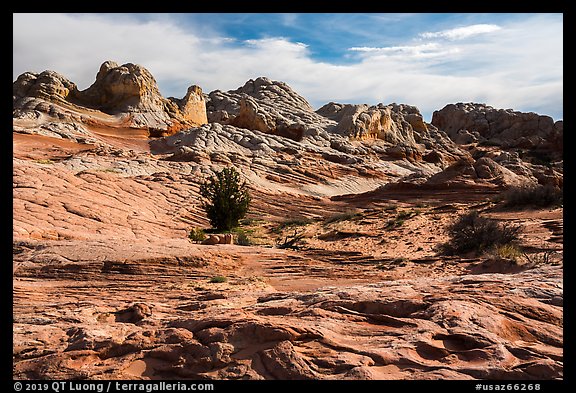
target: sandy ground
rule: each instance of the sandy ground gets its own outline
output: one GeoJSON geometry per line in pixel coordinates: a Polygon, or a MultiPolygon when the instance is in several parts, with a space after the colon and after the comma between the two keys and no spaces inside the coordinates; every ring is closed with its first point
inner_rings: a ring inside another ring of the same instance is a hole
{"type": "Polygon", "coordinates": [[[96,145],[88,144],[81,144],[64,139],[59,139],[41,135],[19,134],[13,133],[13,157],[32,160],[61,160],[70,157],[79,152],[93,149],[96,145]]]}
{"type": "Polygon", "coordinates": [[[113,127],[109,127],[102,125],[91,125],[87,127],[94,135],[98,139],[114,147],[119,148],[130,149],[139,152],[150,152],[150,148],[148,144],[148,131],[144,129],[113,127]]]}

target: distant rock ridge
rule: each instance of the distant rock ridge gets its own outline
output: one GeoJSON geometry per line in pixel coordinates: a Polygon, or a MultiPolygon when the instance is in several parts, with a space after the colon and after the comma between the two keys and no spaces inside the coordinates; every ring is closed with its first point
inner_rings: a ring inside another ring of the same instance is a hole
{"type": "MultiPolygon", "coordinates": [[[[208,120],[212,123],[218,123],[290,138],[295,141],[301,141],[305,138],[317,144],[323,144],[345,154],[350,154],[357,149],[351,143],[378,140],[382,142],[372,145],[368,143],[364,145],[378,154],[393,159],[405,159],[415,162],[423,160],[430,163],[441,164],[452,162],[465,155],[446,135],[433,126],[424,122],[419,110],[414,106],[398,104],[372,106],[330,103],[315,111],[307,101],[295,92],[286,84],[263,77],[259,77],[234,90],[224,92],[217,90],[210,93],[207,99],[208,120]]],[[[339,160],[350,161],[354,159],[339,158],[339,160]]]]}
{"type": "MultiPolygon", "coordinates": [[[[285,83],[264,77],[249,80],[241,87],[226,92],[215,90],[206,95],[195,85],[189,87],[183,99],[162,97],[153,75],[142,66],[130,63],[122,65],[107,60],[101,66],[92,85],[81,92],[73,82],[53,71],[21,74],[13,84],[13,128],[16,132],[68,139],[80,143],[104,144],[96,134],[114,137],[115,133],[140,140],[152,153],[170,160],[194,162],[201,164],[218,163],[249,165],[250,160],[266,160],[283,175],[293,169],[283,167],[288,156],[317,160],[315,165],[322,163],[334,164],[375,178],[400,177],[399,186],[437,186],[441,183],[467,185],[474,183],[500,187],[520,183],[563,184],[562,142],[563,124],[541,115],[496,109],[483,104],[451,104],[434,113],[432,123],[426,123],[417,107],[405,104],[344,104],[331,102],[314,111],[310,103],[285,83]],[[147,137],[161,138],[150,142],[147,137]]],[[[277,175],[266,173],[267,178],[276,179],[277,175]]]]}
{"type": "Polygon", "coordinates": [[[511,109],[496,109],[486,104],[474,103],[458,103],[446,105],[443,109],[433,112],[432,124],[446,132],[457,143],[485,142],[507,148],[519,148],[544,151],[552,154],[556,159],[561,158],[563,149],[563,120],[554,122],[551,117],[530,112],[526,113],[515,111],[511,109]]]}
{"type": "Polygon", "coordinates": [[[75,84],[54,71],[45,71],[39,74],[28,72],[20,75],[13,84],[13,108],[15,116],[35,116],[31,113],[35,111],[63,119],[67,116],[66,112],[53,105],[57,104],[73,110],[79,110],[87,108],[97,110],[112,115],[126,115],[124,121],[127,126],[139,128],[148,128],[161,131],[182,129],[207,123],[205,103],[201,88],[194,85],[189,88],[184,98],[180,99],[162,97],[155,79],[147,69],[139,65],[128,63],[120,66],[113,61],[106,61],[101,66],[92,85],[80,92],[75,84]]]}

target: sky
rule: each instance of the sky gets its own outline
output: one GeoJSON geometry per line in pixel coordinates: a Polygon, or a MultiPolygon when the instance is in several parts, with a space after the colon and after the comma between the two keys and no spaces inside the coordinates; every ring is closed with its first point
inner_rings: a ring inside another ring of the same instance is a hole
{"type": "Polygon", "coordinates": [[[402,103],[418,106],[426,121],[431,121],[432,113],[450,103],[465,102],[480,102],[494,107],[548,115],[558,120],[563,118],[563,14],[496,13],[446,14],[433,13],[383,14],[336,13],[332,14],[181,14],[25,14],[13,14],[13,80],[25,72],[56,71],[75,83],[81,91],[92,84],[101,63],[111,59],[119,64],[132,63],[142,65],[153,74],[163,95],[182,98],[190,85],[197,84],[205,91],[237,89],[248,80],[262,76],[285,82],[317,109],[328,102],[377,104],[402,103]]]}

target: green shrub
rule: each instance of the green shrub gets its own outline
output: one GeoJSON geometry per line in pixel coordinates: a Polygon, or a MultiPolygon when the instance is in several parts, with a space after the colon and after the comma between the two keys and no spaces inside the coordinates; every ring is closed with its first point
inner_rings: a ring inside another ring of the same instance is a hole
{"type": "Polygon", "coordinates": [[[405,220],[400,218],[397,218],[394,222],[393,220],[394,227],[398,227],[402,226],[405,222],[405,220]]]}
{"type": "Polygon", "coordinates": [[[54,161],[53,161],[49,159],[39,159],[35,160],[36,163],[43,164],[54,164],[54,161]]]}
{"type": "Polygon", "coordinates": [[[519,233],[521,228],[517,226],[502,224],[492,219],[481,217],[477,211],[473,211],[469,213],[461,216],[453,223],[448,227],[449,241],[441,246],[444,252],[448,254],[461,254],[473,251],[479,253],[492,248],[517,242],[519,233]]]}
{"type": "Polygon", "coordinates": [[[190,231],[188,236],[191,241],[197,242],[201,242],[205,240],[206,239],[206,235],[203,229],[199,228],[193,227],[190,231]]]}
{"type": "Polygon", "coordinates": [[[563,192],[560,188],[550,185],[539,185],[535,186],[531,185],[524,185],[509,188],[500,195],[500,199],[503,201],[503,206],[510,208],[530,206],[541,207],[545,207],[562,205],[563,201],[563,192]]]}
{"type": "Polygon", "coordinates": [[[218,230],[223,231],[228,231],[233,228],[239,226],[239,220],[245,217],[248,210],[251,199],[247,189],[246,183],[240,181],[240,175],[235,168],[231,167],[220,171],[200,185],[201,205],[206,212],[212,226],[218,230]]]}
{"type": "Polygon", "coordinates": [[[253,243],[251,239],[247,236],[246,232],[245,232],[241,230],[238,230],[236,231],[237,235],[236,244],[243,246],[249,246],[253,245],[253,243]]]}
{"type": "Polygon", "coordinates": [[[385,229],[401,227],[404,224],[406,220],[420,214],[420,210],[416,209],[417,210],[403,211],[399,212],[394,219],[388,220],[385,226],[385,229]]]}
{"type": "Polygon", "coordinates": [[[502,244],[504,245],[499,245],[494,248],[492,252],[496,258],[500,259],[511,260],[517,262],[523,255],[523,253],[517,245],[513,244],[502,244]]]}
{"type": "Polygon", "coordinates": [[[215,276],[211,278],[209,282],[212,283],[223,283],[227,281],[227,278],[223,276],[215,276]]]}
{"type": "Polygon", "coordinates": [[[398,213],[396,217],[397,220],[404,220],[411,217],[411,212],[409,211],[403,211],[399,213],[398,213]]]}

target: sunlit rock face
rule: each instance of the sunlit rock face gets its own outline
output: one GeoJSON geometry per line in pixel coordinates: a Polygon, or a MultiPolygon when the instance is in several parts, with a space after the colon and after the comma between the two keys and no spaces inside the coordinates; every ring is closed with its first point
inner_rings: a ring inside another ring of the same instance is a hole
{"type": "Polygon", "coordinates": [[[184,98],[180,99],[162,97],[155,79],[147,69],[139,65],[128,63],[120,66],[113,61],[106,61],[101,66],[92,85],[85,90],[79,91],[75,84],[53,71],[45,71],[39,74],[23,73],[13,84],[14,110],[19,112],[20,117],[25,112],[35,111],[62,118],[66,116],[69,108],[77,112],[82,109],[99,111],[103,113],[120,117],[125,126],[173,132],[186,127],[202,125],[207,123],[205,103],[201,88],[194,85],[189,88],[184,98]]]}

